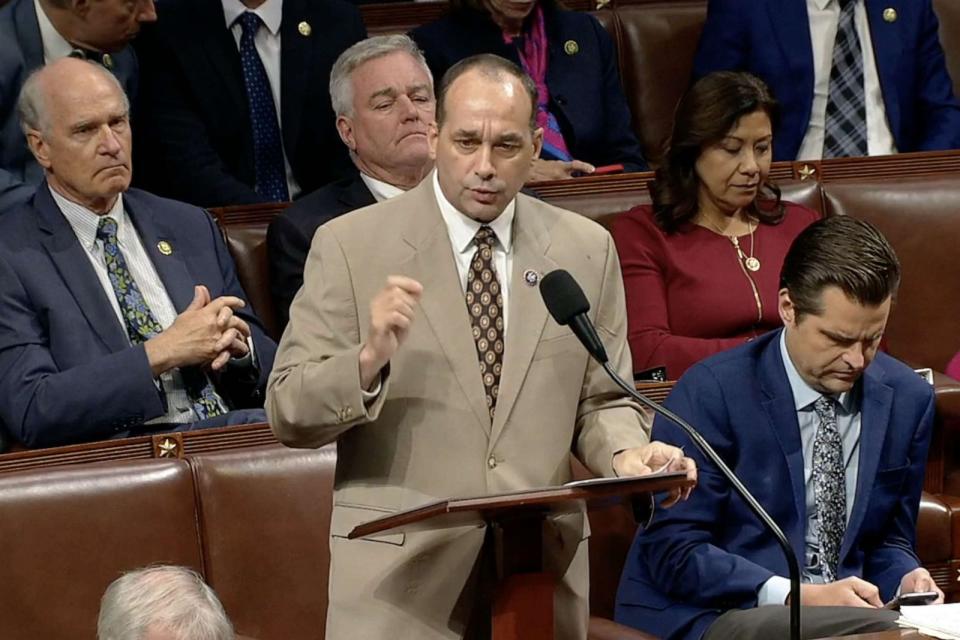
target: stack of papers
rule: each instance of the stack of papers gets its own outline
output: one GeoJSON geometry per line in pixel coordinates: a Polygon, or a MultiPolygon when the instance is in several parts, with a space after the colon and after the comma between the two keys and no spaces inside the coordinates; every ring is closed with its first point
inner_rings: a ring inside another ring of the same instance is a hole
{"type": "Polygon", "coordinates": [[[916,629],[923,634],[936,638],[947,640],[960,640],[960,603],[918,606],[907,606],[901,607],[901,616],[897,623],[906,628],[916,629]]]}

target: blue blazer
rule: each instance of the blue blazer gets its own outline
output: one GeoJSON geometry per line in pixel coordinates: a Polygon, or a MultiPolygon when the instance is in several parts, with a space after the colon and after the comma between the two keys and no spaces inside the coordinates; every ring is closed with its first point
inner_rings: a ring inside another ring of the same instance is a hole
{"type": "MultiPolygon", "coordinates": [[[[22,85],[30,73],[44,64],[43,46],[33,0],[14,0],[0,10],[0,215],[29,199],[36,187],[43,179],[43,170],[36,163],[28,148],[19,121],[16,105],[22,85]]],[[[112,55],[115,64],[112,70],[131,97],[135,95],[138,71],[137,60],[131,48],[127,47],[121,51],[112,55]]]]}
{"type": "MultiPolygon", "coordinates": [[[[679,429],[657,417],[652,438],[685,447],[685,454],[697,460],[700,481],[688,500],[668,510],[658,508],[651,527],[637,534],[627,559],[617,595],[616,620],[669,640],[697,639],[724,610],[756,607],[758,589],[769,577],[789,575],[781,548],[713,466],[709,464],[679,429]]],[[[709,441],[785,533],[802,564],[806,517],[803,456],[794,399],[782,362],[778,329],[752,342],[701,361],[683,376],[665,404],[692,424],[709,441]]],[[[900,362],[880,352],[862,376],[861,437],[856,495],[840,552],[839,577],[858,576],[878,586],[884,601],[892,597],[903,575],[920,565],[914,550],[916,522],[934,413],[933,387],[900,362]]]]}
{"type": "MultiPolygon", "coordinates": [[[[699,77],[716,70],[742,70],[754,73],[766,82],[782,105],[780,124],[774,134],[774,160],[795,160],[810,120],[814,87],[813,55],[805,0],[709,0],[706,22],[694,63],[694,76],[699,77]]],[[[866,9],[887,118],[899,152],[951,149],[960,147],[960,107],[955,97],[938,36],[938,21],[929,0],[865,0],[866,9]],[[898,12],[895,22],[885,22],[883,12],[889,8],[898,12]]]]}
{"type": "MultiPolygon", "coordinates": [[[[648,169],[633,128],[630,111],[623,93],[613,41],[596,18],[586,13],[561,10],[545,7],[545,26],[549,42],[548,65],[546,82],[551,95],[550,109],[556,116],[571,156],[598,166],[622,163],[627,171],[640,171],[648,169]],[[576,43],[578,50],[571,55],[564,50],[567,42],[576,43]]],[[[493,53],[521,64],[515,48],[504,43],[501,30],[484,11],[464,10],[451,13],[434,22],[414,29],[410,34],[423,51],[438,87],[443,75],[453,64],[474,54],[493,53]]]]}
{"type": "MultiPolygon", "coordinates": [[[[29,446],[51,446],[135,434],[146,421],[166,414],[165,397],[156,386],[143,345],[131,346],[85,252],[43,182],[30,202],[0,218],[0,421],[15,439],[29,446]]],[[[190,304],[196,284],[206,285],[213,299],[226,294],[247,299],[236,277],[233,262],[213,220],[201,209],[132,189],[123,196],[125,205],[178,313],[190,304]],[[162,255],[157,246],[164,239],[174,248],[170,255],[162,255]]],[[[212,376],[217,389],[232,408],[262,405],[262,394],[277,348],[248,306],[238,313],[251,327],[259,369],[241,366],[212,376]]]]}

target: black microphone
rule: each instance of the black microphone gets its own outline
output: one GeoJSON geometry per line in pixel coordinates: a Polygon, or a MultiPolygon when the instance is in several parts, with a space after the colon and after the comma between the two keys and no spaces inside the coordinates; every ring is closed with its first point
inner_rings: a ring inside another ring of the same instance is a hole
{"type": "Polygon", "coordinates": [[[558,324],[569,326],[593,358],[599,362],[616,384],[635,400],[679,426],[693,442],[704,456],[714,464],[772,534],[780,545],[788,563],[790,583],[790,640],[800,640],[800,567],[795,553],[782,530],[731,470],[713,448],[690,424],[668,409],[639,393],[634,386],[623,380],[609,363],[604,347],[586,313],[591,308],[581,288],[573,277],[566,270],[558,269],[544,276],[540,285],[540,292],[548,311],[558,324]]]}
{"type": "Polygon", "coordinates": [[[594,359],[603,364],[608,362],[606,351],[592,323],[586,315],[590,309],[590,305],[583,292],[573,277],[565,270],[559,269],[546,274],[541,281],[540,286],[541,295],[549,312],[558,324],[569,326],[594,359]]]}

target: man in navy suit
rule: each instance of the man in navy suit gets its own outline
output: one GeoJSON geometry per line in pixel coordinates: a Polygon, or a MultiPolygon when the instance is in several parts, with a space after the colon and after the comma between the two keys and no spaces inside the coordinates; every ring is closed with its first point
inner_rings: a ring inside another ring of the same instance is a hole
{"type": "Polygon", "coordinates": [[[338,132],[358,171],[352,176],[330,184],[299,200],[274,219],[269,226],[267,240],[271,288],[278,311],[285,327],[291,302],[303,283],[304,266],[315,231],[322,224],[345,213],[391,198],[416,186],[431,169],[427,131],[435,116],[435,100],[431,73],[417,45],[406,35],[384,35],[369,38],[353,45],[339,57],[332,70],[329,86],[338,132]]]}
{"type": "Polygon", "coordinates": [[[960,148],[960,112],[938,37],[938,21],[929,0],[709,0],[706,22],[695,61],[694,76],[699,77],[716,70],[744,70],[762,77],[782,105],[782,118],[774,136],[774,160],[806,160],[845,155],[882,155],[894,153],[960,148]],[[857,130],[858,150],[848,149],[841,154],[830,142],[835,123],[843,131],[857,130]],[[859,92],[851,101],[853,79],[859,92]],[[849,116],[858,112],[857,127],[849,116]]]}
{"type": "Polygon", "coordinates": [[[0,215],[30,197],[43,178],[43,170],[35,161],[24,141],[16,111],[16,100],[23,82],[32,71],[59,58],[70,55],[87,57],[101,63],[116,75],[129,95],[135,95],[137,76],[137,60],[128,43],[137,33],[141,23],[157,20],[153,0],[111,0],[95,3],[66,0],[15,0],[0,10],[0,215]]]}
{"type": "Polygon", "coordinates": [[[276,349],[247,305],[228,252],[211,218],[200,209],[128,188],[131,177],[129,103],[117,80],[99,65],[66,57],[45,67],[26,80],[19,105],[29,146],[47,176],[30,202],[0,217],[0,422],[18,440],[29,446],[50,446],[157,431],[263,421],[263,409],[241,410],[262,404],[262,392],[276,349]]]}
{"type": "MultiPolygon", "coordinates": [[[[939,590],[915,553],[915,528],[934,413],[933,388],[904,364],[877,351],[900,277],[899,263],[887,241],[869,224],[842,215],[820,221],[806,229],[793,243],[782,268],[779,310],[785,328],[698,363],[681,378],[666,405],[689,421],[712,445],[784,531],[802,566],[801,602],[804,637],[834,636],[887,628],[896,616],[878,607],[898,593],[939,590]]],[[[668,511],[657,509],[652,525],[636,537],[626,563],[617,598],[616,620],[670,640],[785,638],[788,630],[788,569],[780,547],[718,471],[700,455],[678,428],[657,418],[652,437],[684,448],[701,469],[699,483],[689,500],[668,511]]]]}
{"type": "Polygon", "coordinates": [[[136,116],[144,125],[138,128],[138,180],[147,189],[200,206],[218,206],[290,200],[353,172],[345,150],[337,137],[327,86],[331,66],[342,51],[367,35],[358,9],[345,0],[165,0],[159,7],[159,21],[135,43],[143,71],[136,116]]]}

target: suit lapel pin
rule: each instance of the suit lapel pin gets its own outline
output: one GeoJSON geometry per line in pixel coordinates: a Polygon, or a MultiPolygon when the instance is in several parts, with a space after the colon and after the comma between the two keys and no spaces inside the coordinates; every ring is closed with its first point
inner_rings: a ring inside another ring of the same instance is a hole
{"type": "Polygon", "coordinates": [[[897,12],[893,7],[889,7],[884,10],[882,16],[884,21],[891,23],[895,22],[897,19],[897,12]]]}
{"type": "Polygon", "coordinates": [[[566,54],[571,56],[576,55],[579,51],[579,46],[576,41],[571,39],[572,40],[567,40],[564,44],[564,50],[566,54]]]}
{"type": "Polygon", "coordinates": [[[303,21],[298,24],[298,30],[301,35],[305,37],[309,37],[312,32],[312,27],[307,21],[303,21]]]}
{"type": "Polygon", "coordinates": [[[534,287],[538,284],[540,277],[539,273],[533,269],[529,269],[524,272],[523,276],[524,280],[528,286],[534,287]]]}
{"type": "Polygon", "coordinates": [[[165,240],[158,241],[157,247],[160,253],[166,256],[172,255],[173,251],[173,247],[169,242],[165,240]]]}

